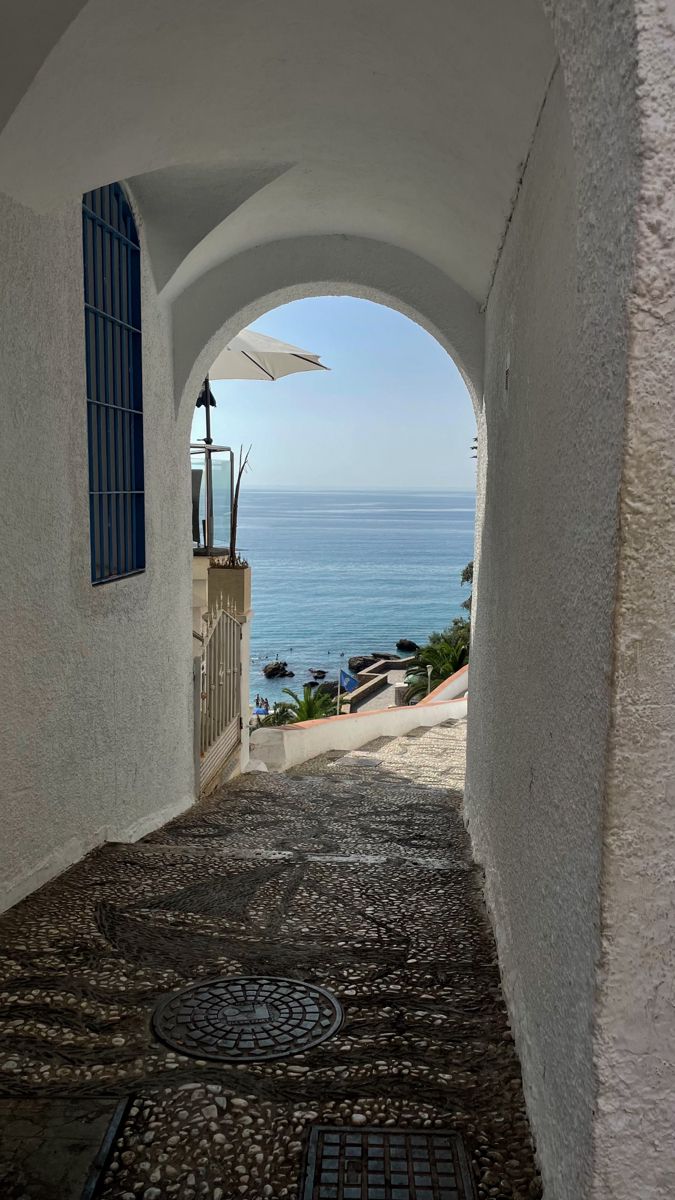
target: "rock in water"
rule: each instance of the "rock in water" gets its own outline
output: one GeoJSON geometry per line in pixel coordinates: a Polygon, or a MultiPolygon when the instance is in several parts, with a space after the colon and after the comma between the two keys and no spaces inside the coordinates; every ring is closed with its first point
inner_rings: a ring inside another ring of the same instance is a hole
{"type": "Polygon", "coordinates": [[[287,664],[286,662],[277,661],[269,663],[263,667],[263,674],[269,679],[289,676],[288,675],[287,664]]]}
{"type": "Polygon", "coordinates": [[[373,664],[377,659],[377,657],[371,654],[369,655],[357,655],[349,658],[348,663],[350,672],[357,674],[373,664]]]}
{"type": "Polygon", "coordinates": [[[415,653],[419,650],[419,646],[412,640],[405,638],[400,638],[396,644],[397,650],[409,653],[415,653]]]}

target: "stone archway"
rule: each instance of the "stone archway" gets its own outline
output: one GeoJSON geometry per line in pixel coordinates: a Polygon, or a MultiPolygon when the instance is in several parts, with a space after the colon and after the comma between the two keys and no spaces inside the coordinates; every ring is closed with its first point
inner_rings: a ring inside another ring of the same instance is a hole
{"type": "Polygon", "coordinates": [[[182,422],[184,408],[189,418],[192,399],[211,362],[230,338],[269,309],[297,299],[321,295],[350,295],[388,305],[405,315],[427,330],[448,352],[462,373],[476,411],[482,394],[483,319],[474,300],[429,263],[401,249],[377,241],[336,236],[291,239],[263,245],[216,266],[174,301],[172,309],[176,407],[182,422]]]}

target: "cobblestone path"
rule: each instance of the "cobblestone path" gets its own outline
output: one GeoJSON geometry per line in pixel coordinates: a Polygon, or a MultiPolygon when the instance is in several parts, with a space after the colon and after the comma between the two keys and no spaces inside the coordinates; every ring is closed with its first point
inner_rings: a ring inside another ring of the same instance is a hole
{"type": "MultiPolygon", "coordinates": [[[[133,1098],[102,1182],[103,1200],[279,1199],[299,1196],[307,1138],[315,1125],[455,1130],[466,1140],[479,1197],[530,1200],[541,1197],[521,1091],[520,1072],[503,1004],[494,948],[460,811],[464,761],[464,722],[314,761],[288,775],[248,774],[140,843],[106,845],[0,919],[0,1109],[33,1105],[33,1136],[42,1122],[47,1143],[58,1105],[133,1098]],[[227,1063],[191,1058],[165,1046],[153,1033],[150,1017],[160,999],[193,983],[225,975],[288,977],[326,988],[342,1002],[345,1020],[338,1032],[320,1044],[283,1060],[227,1063]]],[[[0,1115],[0,1193],[4,1200],[44,1200],[53,1194],[32,1185],[0,1115]]]]}

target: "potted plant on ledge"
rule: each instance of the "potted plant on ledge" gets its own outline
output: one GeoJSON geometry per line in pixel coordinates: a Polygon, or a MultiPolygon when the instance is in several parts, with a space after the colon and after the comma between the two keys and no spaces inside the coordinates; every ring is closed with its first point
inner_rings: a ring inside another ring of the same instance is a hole
{"type": "Polygon", "coordinates": [[[217,606],[234,608],[238,616],[246,615],[251,609],[251,569],[247,561],[237,549],[238,512],[241,484],[244,473],[248,466],[251,445],[244,455],[243,446],[239,450],[239,460],[232,497],[230,523],[230,536],[227,554],[212,556],[209,561],[209,579],[208,584],[209,606],[212,608],[217,606]]]}

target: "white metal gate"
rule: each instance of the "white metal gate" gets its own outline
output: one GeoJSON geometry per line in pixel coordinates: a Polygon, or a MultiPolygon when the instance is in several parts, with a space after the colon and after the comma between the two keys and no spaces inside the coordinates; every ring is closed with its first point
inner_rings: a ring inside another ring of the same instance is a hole
{"type": "Polygon", "coordinates": [[[204,616],[201,667],[200,720],[200,788],[204,789],[241,741],[241,624],[233,613],[223,608],[204,616]]]}

